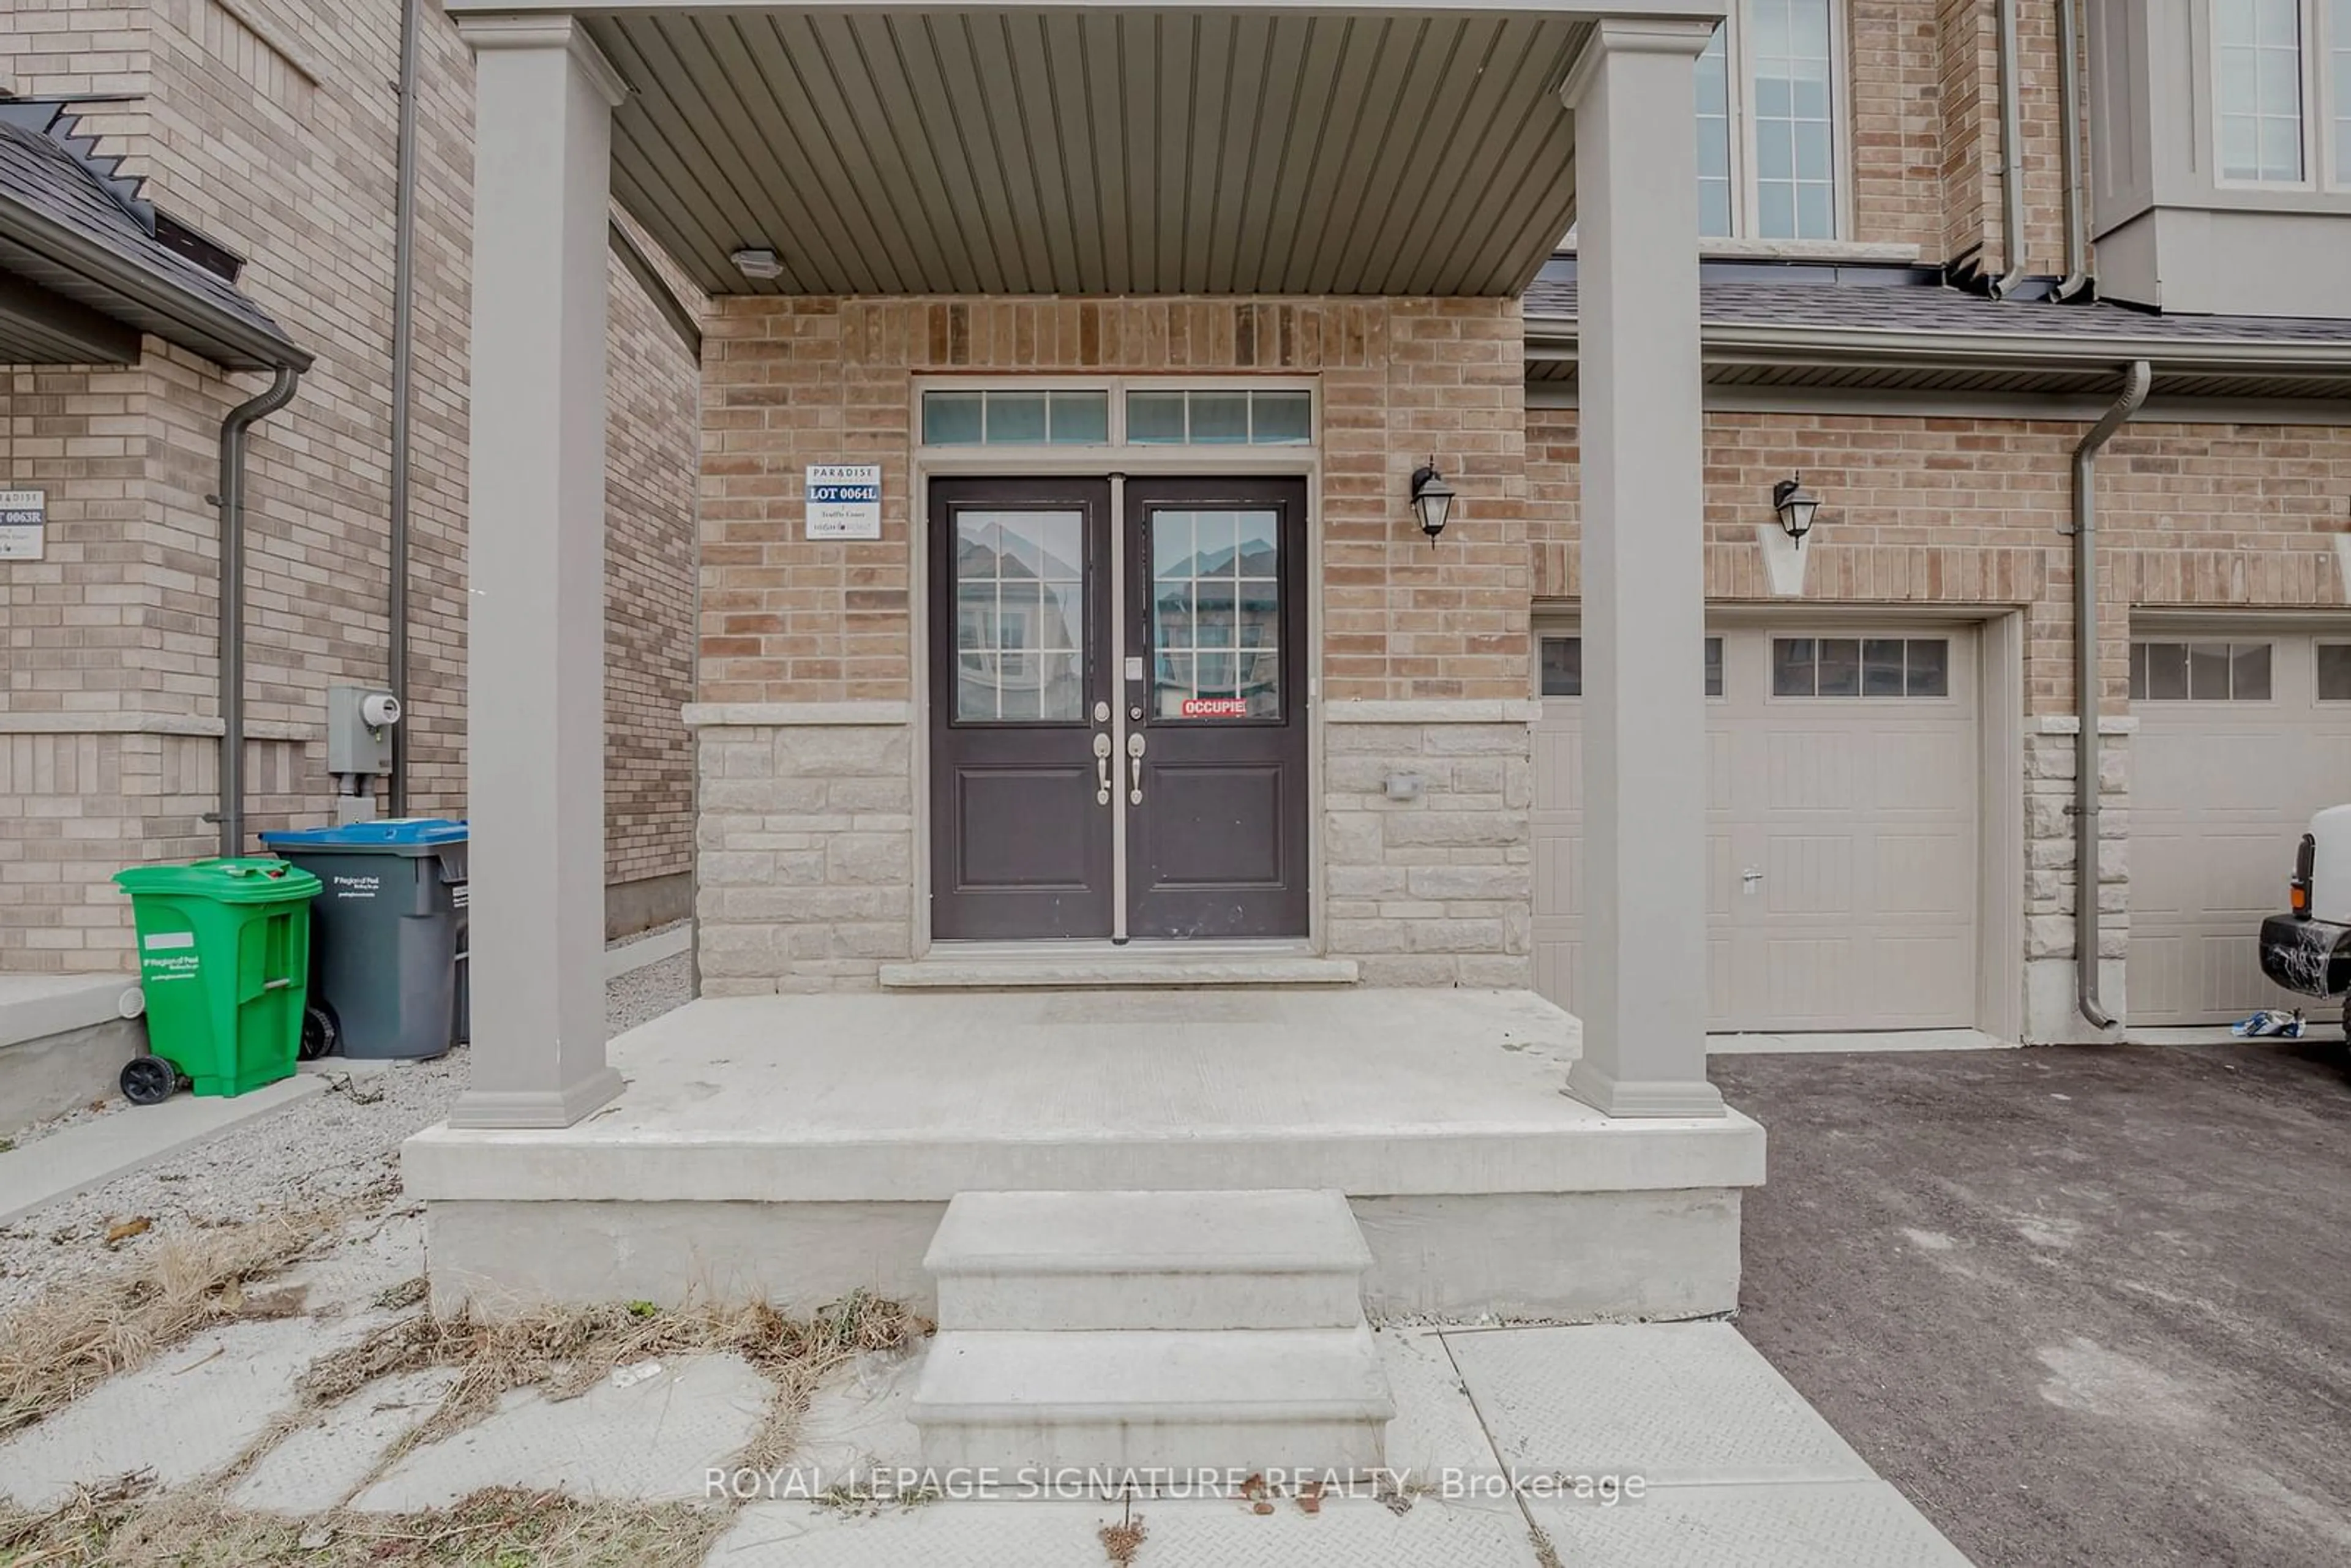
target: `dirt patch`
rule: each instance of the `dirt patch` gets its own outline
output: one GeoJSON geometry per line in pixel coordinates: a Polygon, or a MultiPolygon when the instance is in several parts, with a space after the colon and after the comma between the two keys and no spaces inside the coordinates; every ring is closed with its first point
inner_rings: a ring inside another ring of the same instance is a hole
{"type": "Polygon", "coordinates": [[[350,1216],[344,1208],[323,1208],[304,1214],[197,1232],[172,1239],[130,1268],[88,1284],[37,1300],[0,1321],[0,1437],[47,1417],[110,1376],[135,1368],[204,1329],[227,1322],[290,1315],[302,1309],[299,1291],[271,1292],[256,1288],[293,1263],[350,1216]]]}
{"type": "Polygon", "coordinates": [[[433,1416],[412,1432],[388,1457],[385,1464],[485,1416],[508,1390],[536,1386],[551,1400],[578,1397],[623,1367],[683,1356],[733,1353],[776,1383],[779,1394],[768,1423],[737,1459],[744,1466],[770,1467],[788,1459],[809,1393],[827,1372],[859,1354],[908,1346],[930,1332],[930,1322],[897,1305],[860,1292],[806,1319],[789,1318],[768,1304],[657,1306],[645,1302],[554,1308],[499,1318],[476,1318],[465,1310],[444,1318],[422,1312],[387,1325],[354,1346],[324,1358],[306,1375],[299,1388],[307,1407],[332,1406],[381,1376],[439,1366],[457,1369],[460,1378],[433,1416]]]}
{"type": "Polygon", "coordinates": [[[165,1563],[186,1568],[366,1568],[463,1564],[469,1568],[692,1568],[702,1562],[729,1519],[722,1511],[684,1504],[587,1503],[552,1494],[496,1488],[476,1492],[448,1511],[397,1516],[340,1512],[300,1521],[228,1509],[196,1495],[157,1496],[144,1479],[129,1478],[103,1489],[86,1489],[47,1516],[0,1513],[0,1562],[11,1568],[79,1568],[165,1563]]]}

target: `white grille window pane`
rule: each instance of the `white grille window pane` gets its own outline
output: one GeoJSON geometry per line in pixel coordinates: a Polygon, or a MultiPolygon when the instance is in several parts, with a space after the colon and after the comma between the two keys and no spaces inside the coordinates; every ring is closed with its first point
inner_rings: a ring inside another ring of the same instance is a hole
{"type": "Polygon", "coordinates": [[[2195,701],[2227,701],[2229,695],[2230,646],[2226,643],[2197,643],[2189,644],[2188,650],[2189,681],[2189,698],[2195,701]]]}
{"type": "Polygon", "coordinates": [[[1042,444],[1047,433],[1046,397],[1041,393],[989,392],[987,396],[986,438],[988,444],[1042,444]]]}
{"type": "Polygon", "coordinates": [[[2221,173],[2230,180],[2294,183],[2303,179],[2302,0],[2214,0],[2217,84],[2221,173]]]}
{"type": "Polygon", "coordinates": [[[1752,118],[1759,235],[1766,238],[1836,238],[1831,0],[1752,0],[1746,16],[1750,26],[1748,52],[1752,64],[1752,118]]]}
{"type": "Polygon", "coordinates": [[[1186,397],[1182,392],[1134,392],[1129,394],[1127,402],[1128,441],[1139,444],[1182,444],[1186,440],[1186,397]]]}
{"type": "Polygon", "coordinates": [[[2272,696],[2272,644],[2234,644],[2231,649],[2231,696],[2233,701],[2269,701],[2272,696]]]}
{"type": "Polygon", "coordinates": [[[1108,393],[1103,392],[1051,392],[1049,398],[1049,440],[1054,444],[1100,444],[1108,441],[1108,393]]]}
{"type": "Polygon", "coordinates": [[[1697,63],[1698,208],[1699,234],[1704,236],[1729,236],[1732,233],[1732,183],[1728,26],[1719,27],[1697,63]]]}
{"type": "Polygon", "coordinates": [[[2333,0],[2331,21],[2335,162],[2335,181],[2339,184],[2351,184],[2351,0],[2333,0]]]}
{"type": "Polygon", "coordinates": [[[1304,444],[1311,438],[1311,394],[1305,392],[1260,392],[1250,394],[1251,442],[1261,444],[1304,444]]]}
{"type": "Polygon", "coordinates": [[[2317,697],[2321,702],[2351,702],[2351,643],[2320,644],[2317,649],[2317,697]]]}
{"type": "Polygon", "coordinates": [[[1190,441],[1194,444],[1247,443],[1249,438],[1249,395],[1245,392],[1196,392],[1189,395],[1190,421],[1190,441]]]}
{"type": "Polygon", "coordinates": [[[983,398],[980,392],[925,392],[923,401],[923,439],[926,444],[979,444],[983,436],[983,398]]]}

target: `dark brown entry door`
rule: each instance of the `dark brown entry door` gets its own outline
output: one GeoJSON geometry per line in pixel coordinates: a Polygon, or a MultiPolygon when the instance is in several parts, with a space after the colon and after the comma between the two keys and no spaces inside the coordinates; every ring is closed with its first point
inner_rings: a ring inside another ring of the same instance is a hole
{"type": "Polygon", "coordinates": [[[1308,825],[1302,596],[1306,495],[1302,480],[1206,480],[1135,477],[1125,481],[1126,653],[1127,932],[1137,938],[1301,937],[1308,932],[1308,825]]]}
{"type": "Polygon", "coordinates": [[[930,632],[934,937],[954,939],[1109,937],[1113,929],[1113,764],[1109,757],[1114,695],[1108,661],[1110,486],[1106,480],[940,480],[930,486],[930,632]]]}

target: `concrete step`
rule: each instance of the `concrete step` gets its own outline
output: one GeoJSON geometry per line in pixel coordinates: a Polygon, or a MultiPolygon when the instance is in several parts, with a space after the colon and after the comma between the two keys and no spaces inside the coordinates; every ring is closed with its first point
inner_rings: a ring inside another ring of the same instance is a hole
{"type": "Polygon", "coordinates": [[[1033,1467],[1205,1469],[1281,1468],[1363,1472],[1384,1465],[1385,1428],[1395,1409],[1370,1331],[1359,1322],[1352,1330],[1202,1331],[1108,1331],[1040,1333],[941,1332],[930,1346],[909,1407],[926,1468],[994,1467],[1008,1479],[1033,1467]]]}
{"type": "Polygon", "coordinates": [[[924,1260],[937,1284],[939,1327],[950,1331],[1221,1330],[1344,1329],[1362,1322],[1361,1279],[1372,1258],[1343,1195],[1332,1190],[967,1192],[955,1197],[924,1260]]]}
{"type": "Polygon", "coordinates": [[[1353,960],[1294,955],[1201,954],[1189,955],[1151,954],[1085,956],[1046,954],[1019,956],[927,956],[918,961],[882,965],[878,979],[884,989],[990,990],[1263,987],[1353,987],[1360,979],[1359,965],[1353,960]]]}

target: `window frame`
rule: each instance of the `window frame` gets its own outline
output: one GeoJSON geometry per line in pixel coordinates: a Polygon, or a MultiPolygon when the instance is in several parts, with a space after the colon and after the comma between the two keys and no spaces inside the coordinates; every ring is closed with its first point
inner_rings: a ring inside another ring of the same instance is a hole
{"type": "MultiPolygon", "coordinates": [[[[2321,193],[2351,192],[2351,162],[2336,141],[2336,117],[2351,117],[2351,103],[2339,102],[2333,89],[2333,57],[2338,48],[2351,51],[2351,37],[2338,37],[2335,0],[2294,0],[2299,31],[2300,133],[2301,177],[2294,180],[2250,179],[2228,175],[2223,147],[2224,121],[2230,117],[2222,98],[2221,0],[2206,0],[2203,9],[2204,85],[2209,99],[2209,152],[2214,189],[2221,191],[2321,193]]],[[[2345,26],[2351,29],[2351,16],[2345,16],[2345,26]]]]}
{"type": "Polygon", "coordinates": [[[1826,236],[1766,236],[1759,232],[1761,201],[1754,148],[1752,26],[1748,16],[1751,0],[1736,0],[1719,27],[1725,40],[1729,148],[1731,193],[1729,233],[1723,235],[1700,234],[1700,245],[1724,240],[1762,244],[1813,245],[1851,243],[1855,229],[1853,166],[1854,120],[1851,93],[1850,8],[1846,0],[1823,0],[1828,8],[1832,201],[1834,233],[1826,236]]]}
{"type": "MultiPolygon", "coordinates": [[[[1545,702],[1579,702],[1583,699],[1581,653],[1582,631],[1580,623],[1562,626],[1554,623],[1548,626],[1537,625],[1531,634],[1531,664],[1534,698],[1545,702]],[[1577,690],[1573,693],[1554,693],[1544,690],[1543,644],[1553,642],[1573,643],[1578,645],[1577,690]]],[[[1728,702],[1729,669],[1726,633],[1710,626],[1702,633],[1701,656],[1703,680],[1707,655],[1713,654],[1713,671],[1719,678],[1711,689],[1704,689],[1704,700],[1711,705],[1728,702]]]]}
{"type": "Polygon", "coordinates": [[[2324,636],[2313,637],[2312,689],[2314,704],[2330,706],[2351,704],[2351,688],[2347,688],[2342,695],[2328,695],[2325,684],[2325,667],[2326,652],[2331,649],[2342,649],[2351,653],[2351,639],[2324,636]]]}
{"type": "Polygon", "coordinates": [[[1953,645],[1958,633],[1945,630],[1871,629],[1867,627],[1825,629],[1817,624],[1808,627],[1770,629],[1764,639],[1765,701],[1770,704],[1831,705],[1842,710],[1846,705],[1879,705],[1896,702],[1949,705],[1958,700],[1955,690],[1959,684],[1959,654],[1953,645]],[[1865,689],[1866,643],[1896,640],[1905,645],[1905,689],[1901,692],[1870,693],[1865,689]],[[1821,643],[1827,642],[1856,643],[1855,674],[1856,691],[1823,694],[1817,689],[1821,643]],[[1807,693],[1783,693],[1778,689],[1778,645],[1783,642],[1807,642],[1813,645],[1814,690],[1807,693]],[[1940,643],[1943,646],[1943,690],[1939,693],[1913,693],[1907,690],[1908,645],[1920,643],[1940,643]]]}
{"type": "MultiPolygon", "coordinates": [[[[2280,702],[2281,667],[2278,636],[2249,634],[2215,636],[2153,632],[2130,638],[2126,677],[2126,700],[2134,705],[2147,703],[2168,707],[2210,706],[2243,707],[2273,706],[2280,702]],[[2220,696],[2198,696],[2192,689],[2195,648],[2226,647],[2231,691],[2220,696]],[[2153,695],[2151,673],[2146,650],[2158,646],[2181,648],[2183,678],[2190,683],[2185,695],[2176,697],[2153,695]],[[2258,647],[2268,651],[2268,694],[2262,696],[2240,696],[2236,691],[2237,661],[2241,652],[2258,647]]],[[[2315,653],[2312,670],[2315,680],[2315,653]]]]}

